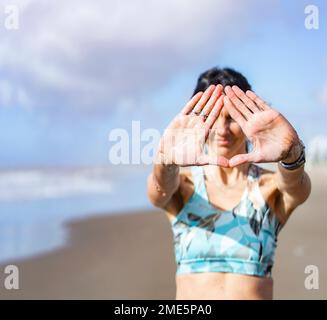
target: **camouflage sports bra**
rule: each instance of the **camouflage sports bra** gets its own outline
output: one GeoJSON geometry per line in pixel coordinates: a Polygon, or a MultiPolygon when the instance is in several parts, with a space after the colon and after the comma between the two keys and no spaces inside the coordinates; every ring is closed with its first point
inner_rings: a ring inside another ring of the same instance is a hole
{"type": "Polygon", "coordinates": [[[278,219],[265,201],[260,191],[258,182],[262,169],[254,164],[250,164],[247,176],[247,186],[238,205],[231,210],[220,210],[212,206],[209,202],[205,185],[203,167],[199,166],[191,167],[195,189],[193,194],[178,214],[171,220],[171,224],[174,236],[174,247],[177,266],[176,274],[207,272],[223,272],[270,277],[274,261],[275,250],[277,246],[277,236],[282,226],[278,219]]]}

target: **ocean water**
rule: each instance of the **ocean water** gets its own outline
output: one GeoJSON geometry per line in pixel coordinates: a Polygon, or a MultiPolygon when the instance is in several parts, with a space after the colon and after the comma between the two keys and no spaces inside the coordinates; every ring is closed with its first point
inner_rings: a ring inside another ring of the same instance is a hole
{"type": "Polygon", "coordinates": [[[151,170],[150,166],[117,166],[78,168],[62,168],[40,169],[12,170],[0,171],[0,263],[15,261],[48,252],[61,247],[67,243],[69,235],[65,227],[65,223],[71,220],[89,217],[93,215],[106,215],[130,210],[152,208],[146,197],[146,176],[151,170]]]}

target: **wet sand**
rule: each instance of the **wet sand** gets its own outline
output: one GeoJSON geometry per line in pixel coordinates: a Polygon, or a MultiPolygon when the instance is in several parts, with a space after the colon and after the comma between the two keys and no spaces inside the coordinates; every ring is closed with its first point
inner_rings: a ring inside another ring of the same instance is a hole
{"type": "MultiPolygon", "coordinates": [[[[8,290],[4,289],[4,265],[0,265],[0,299],[13,299],[175,299],[175,267],[172,237],[169,221],[161,210],[94,217],[84,220],[74,221],[65,226],[69,229],[70,240],[65,247],[55,251],[21,261],[9,262],[18,266],[20,273],[20,290],[8,290]]],[[[274,270],[274,299],[327,299],[327,169],[313,168],[310,173],[313,185],[312,194],[308,201],[294,212],[288,223],[280,234],[274,270]],[[309,275],[304,272],[307,265],[316,265],[319,269],[319,290],[307,290],[304,285],[305,278],[309,275]]]]}

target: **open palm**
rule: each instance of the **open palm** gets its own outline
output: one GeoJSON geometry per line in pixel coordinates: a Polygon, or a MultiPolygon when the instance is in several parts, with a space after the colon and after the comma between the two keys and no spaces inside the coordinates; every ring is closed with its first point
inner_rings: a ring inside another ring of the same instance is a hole
{"type": "Polygon", "coordinates": [[[255,94],[251,91],[244,92],[236,86],[231,87],[226,87],[225,91],[227,95],[224,99],[224,104],[231,116],[241,127],[244,133],[253,145],[253,150],[248,154],[237,155],[229,160],[229,166],[231,167],[248,162],[276,162],[285,158],[292,146],[298,139],[297,132],[282,114],[272,108],[255,94]]]}
{"type": "Polygon", "coordinates": [[[210,130],[219,115],[223,105],[222,86],[218,85],[217,87],[211,85],[204,93],[200,92],[193,97],[176,117],[171,122],[165,131],[159,145],[158,156],[160,163],[171,164],[182,166],[204,165],[211,164],[219,165],[228,167],[228,161],[225,157],[210,156],[205,153],[204,146],[210,130]]]}

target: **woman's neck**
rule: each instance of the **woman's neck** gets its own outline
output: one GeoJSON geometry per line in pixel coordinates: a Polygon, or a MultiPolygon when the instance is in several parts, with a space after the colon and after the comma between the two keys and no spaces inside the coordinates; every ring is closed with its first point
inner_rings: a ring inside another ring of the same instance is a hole
{"type": "Polygon", "coordinates": [[[250,164],[249,163],[245,163],[236,167],[230,168],[226,168],[218,166],[212,165],[207,166],[205,169],[205,173],[208,180],[209,181],[216,183],[220,185],[229,186],[234,186],[243,181],[247,175],[248,169],[250,164]]]}
{"type": "MultiPolygon", "coordinates": [[[[234,186],[239,183],[242,182],[247,175],[250,163],[245,163],[238,166],[232,168],[228,167],[228,168],[212,165],[207,166],[205,171],[207,179],[211,181],[220,185],[229,186],[234,186]]],[[[246,153],[245,147],[242,146],[235,154],[242,154],[246,153]]]]}

